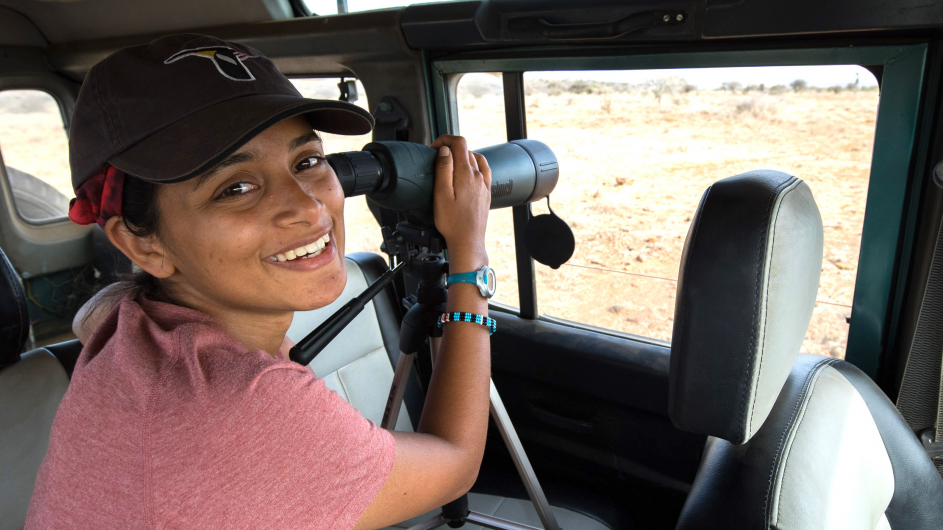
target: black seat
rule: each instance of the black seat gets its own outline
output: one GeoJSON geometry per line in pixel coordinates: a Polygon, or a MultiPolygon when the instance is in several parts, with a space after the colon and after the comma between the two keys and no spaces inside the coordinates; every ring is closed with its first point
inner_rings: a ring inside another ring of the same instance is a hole
{"type": "Polygon", "coordinates": [[[775,171],[757,171],[718,181],[704,193],[683,249],[676,306],[670,369],[670,416],[677,427],[709,436],[702,462],[676,528],[685,529],[753,528],[760,529],[936,529],[943,528],[943,482],[912,431],[882,391],[856,367],[841,360],[799,353],[815,304],[822,259],[822,222],[809,187],[799,179],[775,171]]]}
{"type": "Polygon", "coordinates": [[[38,469],[46,454],[52,422],[60,401],[68,386],[69,378],[62,364],[48,349],[40,348],[21,354],[28,337],[30,324],[25,296],[17,275],[4,253],[0,249],[0,300],[5,301],[0,306],[0,530],[23,528],[38,469]]]}

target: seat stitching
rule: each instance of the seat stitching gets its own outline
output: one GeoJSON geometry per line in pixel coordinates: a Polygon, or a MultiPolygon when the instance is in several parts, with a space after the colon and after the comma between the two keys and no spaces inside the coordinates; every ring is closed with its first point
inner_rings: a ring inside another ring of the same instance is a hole
{"type": "MultiPolygon", "coordinates": [[[[782,494],[782,488],[779,493],[779,506],[777,512],[777,520],[781,517],[782,504],[781,500],[782,494]]],[[[783,473],[784,477],[788,468],[788,461],[789,463],[788,455],[783,454],[783,458],[785,459],[785,463],[783,473]]],[[[805,416],[805,413],[796,424],[794,430],[798,431],[805,416]]],[[[809,389],[809,399],[811,399],[811,395],[814,389],[809,389]]],[[[831,364],[833,363],[828,363],[826,367],[831,364]]]]}
{"type": "Polygon", "coordinates": [[[772,490],[773,478],[781,460],[784,456],[781,451],[786,437],[792,430],[792,424],[795,420],[798,412],[799,406],[804,400],[810,386],[813,376],[824,366],[828,366],[838,361],[834,359],[823,359],[814,365],[807,375],[795,404],[789,420],[780,437],[775,454],[773,465],[771,469],[768,481],[766,497],[764,505],[764,518],[767,525],[769,521],[769,513],[772,490]]]}
{"type": "Polygon", "coordinates": [[[342,367],[335,371],[338,381],[345,395],[345,399],[349,404],[351,401],[351,397],[350,393],[347,388],[342,376],[341,371],[344,367],[342,367]]]}
{"type": "Polygon", "coordinates": [[[495,516],[500,508],[507,501],[507,497],[502,497],[501,501],[499,503],[495,508],[490,515],[495,516]]]}
{"type": "MultiPolygon", "coordinates": [[[[750,404],[747,400],[747,390],[746,386],[748,381],[752,381],[752,376],[754,365],[756,358],[753,354],[756,347],[756,332],[757,316],[759,297],[754,297],[753,311],[754,315],[751,326],[750,358],[746,364],[747,371],[746,376],[740,376],[740,387],[738,391],[740,398],[738,401],[738,433],[743,436],[737,438],[737,442],[747,439],[745,433],[746,413],[750,404]]],[[[770,195],[764,213],[764,217],[768,217],[770,208],[780,189],[787,184],[791,182],[795,177],[792,178],[777,186],[770,195]]],[[[763,268],[758,268],[755,282],[757,291],[759,289],[763,268]]]]}
{"type": "MultiPolygon", "coordinates": [[[[763,361],[765,356],[765,347],[761,347],[761,352],[759,358],[759,364],[757,372],[757,382],[753,389],[750,411],[749,421],[747,427],[747,436],[752,430],[752,424],[756,408],[756,397],[760,383],[762,372],[763,361]]],[[[776,228],[779,215],[782,211],[782,207],[780,207],[773,222],[773,229],[772,240],[769,247],[774,249],[776,236],[776,228]]],[[[769,302],[767,298],[767,303],[764,308],[764,326],[763,330],[764,336],[764,345],[769,322],[768,317],[769,302]]],[[[798,185],[783,194],[781,204],[785,201],[786,197],[798,188],[798,185]]],[[[768,293],[770,277],[767,275],[764,291],[768,293]]],[[[769,258],[772,260],[772,250],[769,258]]],[[[796,180],[794,176],[792,180],[796,180]]]]}

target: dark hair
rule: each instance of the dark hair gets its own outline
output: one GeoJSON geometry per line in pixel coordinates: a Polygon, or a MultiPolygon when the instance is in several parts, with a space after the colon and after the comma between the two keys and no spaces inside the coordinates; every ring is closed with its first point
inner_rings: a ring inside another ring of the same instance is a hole
{"type": "MultiPolygon", "coordinates": [[[[160,220],[157,202],[157,193],[160,185],[126,174],[123,188],[121,209],[123,225],[132,235],[143,238],[160,235],[160,220]]],[[[95,313],[104,310],[110,310],[116,301],[132,292],[139,291],[150,297],[157,297],[161,289],[159,280],[145,271],[140,270],[126,274],[118,274],[116,282],[97,286],[92,292],[98,292],[111,285],[117,286],[90,304],[82,319],[83,327],[95,313]]]]}

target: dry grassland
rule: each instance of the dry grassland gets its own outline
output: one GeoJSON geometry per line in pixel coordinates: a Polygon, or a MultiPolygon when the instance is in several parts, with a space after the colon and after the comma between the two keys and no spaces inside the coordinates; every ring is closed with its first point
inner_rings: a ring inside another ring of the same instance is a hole
{"type": "MultiPolygon", "coordinates": [[[[560,160],[561,179],[552,197],[552,208],[572,226],[577,238],[576,254],[558,271],[537,264],[538,298],[540,313],[665,341],[670,341],[678,266],[685,236],[702,192],[715,180],[754,169],[779,169],[806,180],[812,189],[825,223],[825,249],[818,301],[804,346],[806,352],[843,357],[854,287],[873,142],[878,95],[876,91],[814,92],[771,94],[733,94],[720,91],[695,91],[658,100],[645,93],[564,94],[532,94],[527,97],[528,136],[551,145],[560,160]]],[[[38,176],[71,197],[65,135],[54,102],[0,101],[0,146],[6,164],[38,176]]],[[[460,93],[460,128],[473,147],[493,145],[506,140],[502,97],[494,94],[476,96],[460,93]]],[[[488,242],[491,264],[499,273],[499,302],[518,305],[512,222],[509,210],[495,210],[489,222],[488,242]]],[[[346,201],[347,251],[378,251],[381,236],[362,196],[346,201]]],[[[323,135],[328,152],[359,150],[370,138],[323,135]]],[[[534,206],[536,214],[546,212],[545,202],[534,206]]]]}
{"type": "MultiPolygon", "coordinates": [[[[527,98],[527,136],[551,145],[560,160],[561,179],[550,201],[554,211],[570,223],[578,244],[572,260],[557,271],[537,264],[538,302],[540,313],[666,341],[670,341],[678,267],[683,243],[701,194],[714,180],[756,169],[779,169],[807,181],[823,215],[825,247],[818,300],[803,350],[843,358],[854,289],[875,124],[878,95],[876,91],[816,92],[769,94],[732,94],[721,91],[695,91],[661,101],[643,93],[532,95],[527,98]]],[[[478,148],[503,141],[505,133],[502,98],[497,95],[461,98],[460,130],[478,148]]],[[[489,251],[494,265],[501,273],[503,292],[498,300],[517,306],[515,269],[510,214],[494,211],[489,229],[489,251]]],[[[535,213],[547,212],[543,203],[535,206],[535,213]]]]}

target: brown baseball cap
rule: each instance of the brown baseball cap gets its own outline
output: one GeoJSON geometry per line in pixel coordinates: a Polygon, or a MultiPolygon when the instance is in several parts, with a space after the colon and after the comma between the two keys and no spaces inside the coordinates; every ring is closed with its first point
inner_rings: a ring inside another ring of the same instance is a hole
{"type": "Polygon", "coordinates": [[[342,135],[366,134],[372,130],[375,121],[366,110],[345,102],[304,98],[271,61],[250,47],[198,34],[181,34],[163,37],[144,45],[121,49],[94,66],[87,75],[76,102],[70,133],[70,159],[73,188],[77,190],[84,182],[108,165],[145,180],[166,183],[188,180],[212,168],[269,126],[292,116],[304,115],[315,130],[342,135]]]}

